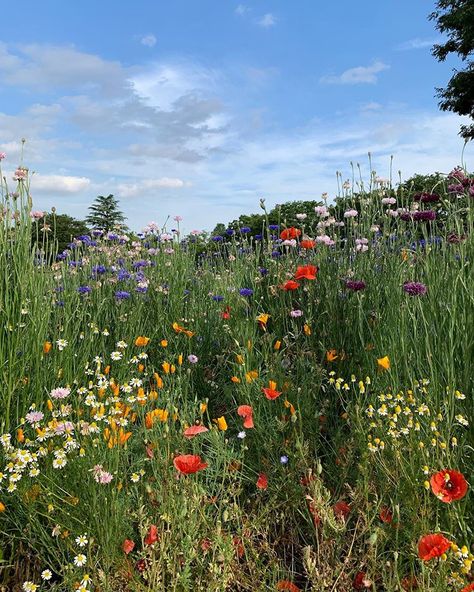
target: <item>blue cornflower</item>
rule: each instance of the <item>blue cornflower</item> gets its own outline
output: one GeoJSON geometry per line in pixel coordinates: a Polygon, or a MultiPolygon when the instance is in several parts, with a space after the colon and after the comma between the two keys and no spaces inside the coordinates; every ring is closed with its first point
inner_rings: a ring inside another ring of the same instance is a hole
{"type": "Polygon", "coordinates": [[[251,228],[249,227],[243,227],[241,228],[240,229],[240,233],[245,233],[243,234],[251,232],[251,228]]]}
{"type": "Polygon", "coordinates": [[[234,234],[234,230],[231,228],[227,228],[229,229],[225,229],[227,230],[225,231],[227,235],[232,236],[234,234]]]}
{"type": "Polygon", "coordinates": [[[81,286],[77,288],[77,292],[80,294],[88,294],[92,291],[91,287],[87,286],[81,286]]]}
{"type": "Polygon", "coordinates": [[[271,224],[267,227],[271,230],[277,230],[278,232],[279,228],[279,225],[271,224]]]}
{"type": "Polygon", "coordinates": [[[124,300],[130,298],[130,293],[126,291],[116,291],[115,293],[115,297],[119,300],[124,300]]]}
{"type": "Polygon", "coordinates": [[[268,269],[264,268],[259,268],[259,271],[262,276],[266,276],[268,273],[268,269]]]}
{"type": "Polygon", "coordinates": [[[241,296],[248,297],[252,295],[253,295],[253,290],[249,288],[243,288],[239,290],[239,293],[241,296]]]}
{"type": "Polygon", "coordinates": [[[286,465],[287,464],[289,460],[288,456],[284,455],[283,454],[280,458],[280,463],[284,465],[286,465]]]}
{"type": "Polygon", "coordinates": [[[223,301],[224,299],[225,298],[221,295],[213,295],[212,298],[214,301],[219,302],[223,301]]]}
{"type": "Polygon", "coordinates": [[[211,240],[215,242],[219,242],[223,241],[223,237],[219,235],[218,235],[211,237],[211,240]]]}

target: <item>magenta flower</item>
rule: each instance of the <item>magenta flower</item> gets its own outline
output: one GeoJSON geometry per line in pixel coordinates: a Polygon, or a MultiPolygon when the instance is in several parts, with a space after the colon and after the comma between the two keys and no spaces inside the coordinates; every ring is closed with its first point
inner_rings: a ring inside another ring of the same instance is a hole
{"type": "Polygon", "coordinates": [[[418,282],[406,282],[403,286],[403,290],[408,294],[411,296],[417,296],[426,294],[427,290],[427,288],[425,284],[418,282]]]}

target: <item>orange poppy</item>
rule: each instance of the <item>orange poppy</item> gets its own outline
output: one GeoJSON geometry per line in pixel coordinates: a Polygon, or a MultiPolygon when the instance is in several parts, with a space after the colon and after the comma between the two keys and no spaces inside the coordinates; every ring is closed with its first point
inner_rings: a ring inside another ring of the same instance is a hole
{"type": "Polygon", "coordinates": [[[184,432],[184,436],[189,439],[190,439],[197,435],[201,433],[204,433],[210,431],[205,426],[201,425],[193,425],[185,430],[184,432]]]}
{"type": "Polygon", "coordinates": [[[470,584],[462,589],[460,592],[473,592],[474,590],[474,582],[470,584]]]}
{"type": "Polygon", "coordinates": [[[387,524],[388,524],[392,523],[393,519],[393,515],[391,511],[388,507],[383,507],[380,509],[379,516],[381,521],[387,524]]]}
{"type": "Polygon", "coordinates": [[[262,490],[266,490],[268,486],[268,478],[266,474],[264,473],[260,473],[256,483],[257,488],[262,490]]]}
{"type": "Polygon", "coordinates": [[[51,351],[52,347],[52,343],[48,341],[45,341],[43,345],[43,352],[44,354],[48,354],[51,351]]]}
{"type": "Polygon", "coordinates": [[[468,488],[467,482],[463,474],[455,470],[447,469],[438,472],[432,475],[430,481],[432,491],[442,502],[447,503],[461,499],[466,495],[468,488]]]}
{"type": "Polygon", "coordinates": [[[300,588],[291,582],[287,580],[281,580],[276,584],[276,589],[280,591],[295,592],[300,592],[300,588]]]}
{"type": "Polygon", "coordinates": [[[208,463],[203,463],[201,457],[197,455],[180,455],[175,457],[173,461],[174,466],[178,471],[180,473],[186,475],[193,474],[208,467],[208,463]]]}
{"type": "Polygon", "coordinates": [[[290,240],[295,239],[301,235],[301,230],[293,227],[289,227],[291,228],[284,229],[280,234],[280,238],[283,240],[290,240]]]}
{"type": "Polygon", "coordinates": [[[326,361],[328,362],[332,362],[336,360],[338,358],[337,351],[336,349],[331,349],[326,352],[326,361]]]}
{"type": "Polygon", "coordinates": [[[313,265],[307,265],[305,266],[299,266],[296,271],[294,277],[297,280],[304,279],[311,280],[315,280],[318,271],[318,267],[313,265]]]}
{"type": "Polygon", "coordinates": [[[253,417],[253,409],[251,406],[247,405],[242,405],[238,407],[237,411],[239,416],[243,417],[244,419],[243,427],[249,429],[254,428],[253,417]]]}
{"type": "Polygon", "coordinates": [[[152,524],[149,528],[148,532],[144,540],[144,544],[147,545],[151,545],[158,541],[159,539],[158,530],[157,526],[152,524]]]}
{"type": "Polygon", "coordinates": [[[300,246],[305,249],[313,249],[315,246],[316,245],[315,241],[309,239],[305,239],[300,242],[300,246]]]}
{"type": "Polygon", "coordinates": [[[434,558],[439,557],[445,553],[450,548],[451,544],[449,540],[440,533],[426,535],[421,538],[418,544],[418,556],[424,561],[428,561],[434,558]]]}
{"type": "Polygon", "coordinates": [[[286,283],[281,286],[282,289],[286,291],[293,291],[297,289],[300,285],[299,283],[293,280],[288,280],[286,283]]]}
{"type": "Polygon", "coordinates": [[[223,319],[229,319],[231,315],[230,314],[231,308],[230,306],[226,306],[226,307],[222,313],[221,316],[223,319]]]}
{"type": "Polygon", "coordinates": [[[272,400],[273,400],[279,397],[282,393],[283,392],[278,391],[273,388],[262,388],[261,390],[265,395],[267,399],[272,400]]]}

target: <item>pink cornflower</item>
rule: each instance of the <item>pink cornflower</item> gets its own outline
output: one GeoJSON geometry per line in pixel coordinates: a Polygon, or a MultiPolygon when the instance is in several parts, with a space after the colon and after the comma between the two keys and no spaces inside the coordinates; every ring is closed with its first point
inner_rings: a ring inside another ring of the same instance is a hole
{"type": "Polygon", "coordinates": [[[109,472],[103,470],[103,466],[101,465],[95,465],[91,471],[93,472],[94,480],[98,483],[103,484],[107,484],[111,482],[113,478],[113,475],[109,472]]]}
{"type": "Polygon", "coordinates": [[[67,397],[70,393],[70,389],[65,387],[59,387],[57,388],[52,390],[50,393],[51,398],[56,399],[63,399],[67,397]]]}
{"type": "Polygon", "coordinates": [[[0,152],[0,161],[1,161],[6,158],[6,153],[4,152],[0,152]]]}
{"type": "Polygon", "coordinates": [[[358,216],[358,211],[354,209],[351,209],[344,212],[344,217],[347,218],[354,218],[358,216]]]}
{"type": "Polygon", "coordinates": [[[290,312],[290,316],[293,318],[297,318],[302,316],[303,315],[303,311],[299,310],[300,309],[295,309],[290,312]]]}
{"type": "Polygon", "coordinates": [[[40,411],[31,411],[26,414],[25,418],[28,423],[34,426],[34,425],[38,423],[44,418],[44,414],[40,411]]]}
{"type": "Polygon", "coordinates": [[[34,220],[39,220],[45,216],[43,215],[45,215],[43,211],[31,211],[29,215],[34,220]]]}
{"type": "Polygon", "coordinates": [[[177,215],[177,216],[174,217],[174,221],[179,222],[183,220],[182,216],[177,215]]]}

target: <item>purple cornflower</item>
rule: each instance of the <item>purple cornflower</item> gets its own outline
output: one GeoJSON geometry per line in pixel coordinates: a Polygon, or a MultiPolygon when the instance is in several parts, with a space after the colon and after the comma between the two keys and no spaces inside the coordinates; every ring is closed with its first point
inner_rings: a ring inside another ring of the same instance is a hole
{"type": "Polygon", "coordinates": [[[413,212],[413,220],[418,221],[432,221],[436,219],[436,212],[433,210],[427,210],[423,211],[413,212]]]}
{"type": "Polygon", "coordinates": [[[77,292],[80,294],[84,294],[82,295],[88,294],[92,291],[91,287],[87,286],[81,286],[77,288],[77,292]]]}
{"type": "Polygon", "coordinates": [[[66,387],[59,387],[55,389],[53,389],[50,393],[50,397],[53,399],[63,399],[67,397],[70,393],[70,389],[66,387]]]}
{"type": "Polygon", "coordinates": [[[130,298],[130,293],[126,291],[116,291],[115,294],[116,299],[119,300],[124,300],[130,298]]]}
{"type": "Polygon", "coordinates": [[[425,192],[419,192],[414,195],[413,198],[414,201],[420,201],[424,203],[428,203],[435,202],[439,201],[440,197],[439,195],[435,193],[425,192]]]}
{"type": "Polygon", "coordinates": [[[25,417],[26,421],[30,424],[34,426],[34,425],[39,423],[44,417],[44,414],[40,411],[32,410],[27,413],[25,417]]]}
{"type": "Polygon", "coordinates": [[[427,288],[425,284],[418,282],[407,282],[403,284],[403,290],[408,294],[411,296],[417,296],[426,294],[427,290],[427,288]]]}
{"type": "Polygon", "coordinates": [[[366,288],[366,283],[363,281],[351,280],[347,280],[345,283],[346,288],[355,292],[363,290],[366,288]]]}
{"type": "Polygon", "coordinates": [[[253,290],[249,288],[243,288],[239,290],[239,293],[241,296],[248,297],[252,295],[253,295],[253,290]]]}

